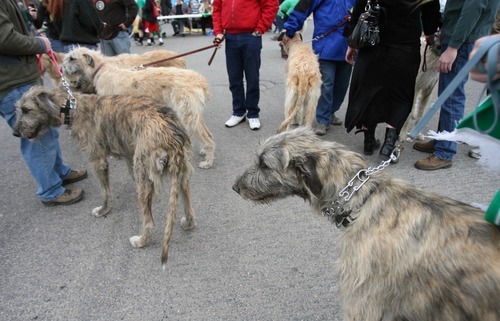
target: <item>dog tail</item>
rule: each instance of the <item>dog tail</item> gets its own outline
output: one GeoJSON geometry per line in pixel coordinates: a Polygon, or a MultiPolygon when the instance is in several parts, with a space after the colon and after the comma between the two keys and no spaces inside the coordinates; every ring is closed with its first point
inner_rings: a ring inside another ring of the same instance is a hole
{"type": "MultiPolygon", "coordinates": [[[[277,133],[281,132],[288,129],[293,120],[297,117],[298,114],[301,110],[304,105],[305,99],[305,95],[297,93],[298,84],[292,84],[291,86],[287,86],[287,90],[285,102],[285,113],[291,112],[288,115],[278,128],[277,133]]],[[[298,80],[294,82],[300,82],[300,79],[296,79],[298,80]]]]}

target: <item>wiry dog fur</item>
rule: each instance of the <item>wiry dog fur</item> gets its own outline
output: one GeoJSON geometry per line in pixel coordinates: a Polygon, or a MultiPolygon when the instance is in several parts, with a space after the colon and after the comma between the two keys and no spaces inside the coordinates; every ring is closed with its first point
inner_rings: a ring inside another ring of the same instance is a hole
{"type": "Polygon", "coordinates": [[[200,140],[202,145],[200,155],[205,155],[205,160],[199,164],[199,168],[209,168],[213,165],[215,145],[211,133],[205,123],[204,114],[205,106],[210,96],[208,84],[205,78],[199,73],[192,70],[176,68],[149,68],[132,71],[118,67],[112,64],[106,63],[104,57],[98,52],[83,48],[73,50],[65,56],[62,68],[64,76],[72,89],[87,93],[96,93],[100,95],[118,95],[123,94],[127,95],[146,96],[162,101],[176,112],[190,134],[200,140]]]}
{"type": "MultiPolygon", "coordinates": [[[[498,295],[500,291],[500,229],[484,220],[483,212],[464,203],[419,189],[404,181],[387,177],[382,172],[374,173],[344,207],[356,218],[351,224],[339,231],[340,263],[340,293],[345,311],[345,320],[358,321],[402,320],[409,321],[498,321],[500,314],[498,295]]],[[[233,187],[243,198],[261,203],[266,203],[291,196],[299,196],[309,201],[314,209],[319,212],[328,207],[338,194],[359,171],[367,168],[367,163],[362,156],[335,142],[324,141],[316,137],[312,130],[302,127],[270,137],[259,146],[255,162],[236,181],[233,187]]],[[[329,245],[332,240],[325,240],[329,245]]]]}
{"type": "Polygon", "coordinates": [[[302,42],[302,37],[300,33],[296,33],[294,37],[283,47],[288,56],[285,66],[286,80],[285,119],[280,125],[277,131],[278,133],[289,129],[292,123],[312,127],[315,117],[317,103],[321,93],[321,85],[322,83],[318,60],[310,45],[302,42]]]}
{"type": "MultiPolygon", "coordinates": [[[[190,140],[176,114],[164,104],[148,97],[83,95],[77,95],[77,106],[71,113],[71,132],[78,142],[81,149],[92,163],[103,190],[103,204],[91,212],[98,217],[108,214],[112,207],[107,157],[112,156],[125,159],[136,182],[139,204],[143,219],[143,235],[130,237],[130,242],[135,247],[145,247],[150,241],[154,227],[152,212],[152,199],[154,194],[160,194],[163,176],[168,176],[170,185],[169,200],[166,225],[164,235],[161,261],[164,267],[167,261],[170,237],[178,206],[179,192],[184,200],[185,215],[181,222],[183,229],[191,229],[195,225],[193,209],[191,204],[189,183],[193,169],[191,163],[192,153],[190,140]]],[[[41,86],[35,86],[22,96],[17,105],[16,114],[17,118],[13,134],[30,139],[35,139],[44,133],[51,127],[61,126],[60,108],[66,100],[65,92],[51,90],[41,86]]]]}
{"type": "MultiPolygon", "coordinates": [[[[104,60],[106,63],[110,63],[123,68],[131,68],[155,62],[159,62],[150,67],[169,67],[186,68],[186,61],[182,57],[166,61],[160,62],[162,60],[178,55],[178,54],[172,51],[164,50],[152,50],[154,51],[149,51],[142,54],[121,54],[117,56],[108,57],[104,56],[104,60]]],[[[43,54],[41,57],[42,72],[47,72],[54,85],[57,86],[60,82],[61,78],[55,64],[49,55],[43,54]]],[[[64,53],[53,52],[59,66],[63,65],[64,53]]]]}
{"type": "MultiPolygon", "coordinates": [[[[400,141],[404,140],[405,136],[411,131],[420,120],[429,108],[429,100],[436,84],[439,78],[439,73],[436,66],[440,56],[440,50],[439,33],[434,34],[434,43],[428,46],[427,50],[425,50],[426,46],[425,40],[422,41],[421,50],[421,56],[423,57],[418,74],[416,80],[414,101],[412,110],[401,130],[401,134],[400,141]],[[422,70],[425,58],[426,70],[422,70]]],[[[420,132],[416,138],[420,140],[424,140],[424,137],[420,132]]]]}

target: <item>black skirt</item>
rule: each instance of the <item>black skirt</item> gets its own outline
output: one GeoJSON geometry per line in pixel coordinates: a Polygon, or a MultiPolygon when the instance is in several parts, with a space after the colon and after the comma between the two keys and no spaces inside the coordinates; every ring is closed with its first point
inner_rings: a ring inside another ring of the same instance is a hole
{"type": "Polygon", "coordinates": [[[400,46],[378,45],[377,47],[360,50],[356,59],[350,84],[349,97],[345,125],[348,133],[355,127],[375,128],[378,123],[387,123],[396,128],[399,132],[411,111],[415,90],[415,83],[420,63],[420,48],[416,46],[400,46]]]}

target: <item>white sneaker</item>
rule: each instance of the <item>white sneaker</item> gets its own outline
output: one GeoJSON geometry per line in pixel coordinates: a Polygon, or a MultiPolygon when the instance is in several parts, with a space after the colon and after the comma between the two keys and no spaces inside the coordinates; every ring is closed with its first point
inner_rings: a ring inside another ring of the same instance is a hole
{"type": "Polygon", "coordinates": [[[235,116],[233,115],[225,124],[226,127],[233,127],[244,121],[245,121],[245,116],[247,115],[239,116],[235,116]]]}
{"type": "Polygon", "coordinates": [[[258,118],[248,118],[249,126],[252,130],[256,130],[260,129],[261,124],[258,118]]]}

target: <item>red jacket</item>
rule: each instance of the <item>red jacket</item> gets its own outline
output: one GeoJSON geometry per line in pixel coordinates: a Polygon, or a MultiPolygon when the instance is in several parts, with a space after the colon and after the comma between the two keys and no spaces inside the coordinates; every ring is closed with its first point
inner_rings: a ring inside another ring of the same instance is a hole
{"type": "Polygon", "coordinates": [[[279,6],[278,0],[214,0],[212,17],[214,34],[217,35],[225,32],[235,34],[258,31],[262,34],[266,32],[270,27],[275,19],[279,6]]]}

